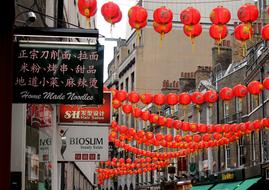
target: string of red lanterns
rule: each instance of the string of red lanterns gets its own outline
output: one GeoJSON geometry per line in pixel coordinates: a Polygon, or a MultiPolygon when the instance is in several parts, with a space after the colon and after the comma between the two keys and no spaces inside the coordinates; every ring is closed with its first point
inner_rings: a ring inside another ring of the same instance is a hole
{"type": "MultiPolygon", "coordinates": [[[[120,104],[122,107],[122,111],[126,114],[131,114],[134,118],[142,120],[145,122],[150,122],[151,124],[155,124],[163,127],[172,128],[177,130],[181,130],[187,132],[191,132],[196,133],[194,132],[207,133],[205,132],[213,133],[217,131],[217,132],[221,130],[226,131],[234,127],[234,125],[245,125],[250,123],[251,124],[257,122],[266,123],[268,119],[266,118],[265,118],[261,120],[256,120],[253,122],[247,121],[249,122],[244,123],[232,124],[206,124],[191,122],[187,122],[161,116],[157,114],[151,113],[148,111],[143,111],[139,108],[138,107],[134,107],[130,104],[120,104]]],[[[112,122],[111,128],[116,128],[117,126],[116,122],[112,122]]],[[[222,93],[229,93],[230,89],[226,91],[225,87],[222,93]]],[[[238,85],[236,89],[242,87],[238,85]]],[[[228,98],[231,95],[227,95],[228,98]]]]}
{"type": "Polygon", "coordinates": [[[212,104],[216,102],[219,97],[224,101],[230,101],[234,98],[243,98],[249,93],[252,95],[257,95],[261,93],[265,89],[269,90],[269,77],[266,77],[263,82],[255,81],[250,82],[247,86],[240,84],[236,85],[232,88],[225,87],[220,89],[219,93],[213,90],[209,90],[204,93],[198,92],[188,93],[184,92],[180,94],[170,93],[166,95],[159,93],[154,95],[149,93],[140,94],[134,91],[129,93],[123,90],[109,89],[112,93],[113,97],[113,101],[112,103],[114,108],[117,109],[122,106],[122,102],[127,101],[131,103],[131,104],[135,104],[139,102],[143,103],[145,105],[152,103],[158,106],[161,106],[165,104],[172,106],[179,104],[185,106],[190,105],[188,104],[193,103],[196,105],[201,105],[205,103],[212,104]]]}
{"type": "Polygon", "coordinates": [[[98,184],[101,185],[105,182],[104,181],[116,176],[127,175],[140,174],[160,169],[166,167],[170,164],[169,161],[165,160],[166,161],[157,161],[153,163],[142,163],[121,165],[120,167],[114,168],[97,168],[96,171],[98,174],[97,178],[98,180],[98,184]]]}
{"type": "Polygon", "coordinates": [[[210,130],[209,133],[188,135],[183,136],[179,135],[174,136],[171,134],[163,134],[159,133],[155,134],[153,132],[141,130],[137,131],[133,128],[129,128],[125,125],[119,126],[118,125],[111,127],[112,130],[109,135],[109,140],[114,142],[118,135],[121,142],[126,140],[131,141],[135,141],[139,144],[143,143],[147,145],[160,146],[170,148],[187,148],[189,144],[193,142],[198,143],[201,141],[219,140],[223,138],[227,138],[231,141],[237,140],[243,135],[249,135],[253,131],[257,131],[263,128],[269,128],[269,118],[265,118],[261,120],[256,120],[252,122],[249,122],[237,124],[233,124],[229,126],[229,124],[225,125],[217,125],[210,126],[210,130]],[[214,130],[213,126],[216,128],[214,130]]]}
{"type": "MultiPolygon", "coordinates": [[[[255,5],[247,3],[241,6],[238,10],[237,14],[238,18],[242,23],[235,28],[234,35],[235,38],[242,43],[244,52],[246,49],[246,41],[251,39],[253,34],[252,23],[256,21],[259,15],[258,9],[255,5]]],[[[210,27],[209,32],[210,36],[217,42],[215,43],[219,45],[223,39],[227,36],[228,32],[226,24],[230,21],[231,17],[230,11],[226,8],[222,6],[218,6],[212,10],[210,14],[210,19],[213,25],[210,27]]],[[[192,7],[188,7],[179,13],[181,22],[184,24],[183,30],[184,34],[190,38],[193,44],[193,39],[198,36],[202,33],[202,27],[199,23],[201,17],[200,12],[196,9],[192,7]]],[[[161,34],[161,40],[163,39],[165,34],[171,31],[172,27],[173,13],[169,8],[163,6],[154,10],[153,17],[154,20],[153,25],[154,30],[161,34]]],[[[148,14],[146,9],[137,5],[130,8],[128,12],[129,22],[130,26],[138,31],[147,25],[147,18],[148,14]]],[[[122,17],[121,11],[119,7],[116,3],[110,1],[102,5],[101,12],[105,20],[112,25],[120,21],[122,17]]],[[[88,19],[93,16],[94,16],[97,10],[97,0],[78,0],[78,7],[80,14],[84,16],[88,19]]],[[[264,40],[269,40],[269,24],[262,27],[261,33],[264,40]]]]}

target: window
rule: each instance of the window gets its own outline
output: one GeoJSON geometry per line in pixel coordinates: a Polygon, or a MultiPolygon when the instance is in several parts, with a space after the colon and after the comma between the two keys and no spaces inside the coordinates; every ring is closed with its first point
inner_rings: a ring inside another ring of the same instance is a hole
{"type": "Polygon", "coordinates": [[[240,138],[238,142],[238,165],[241,166],[245,164],[245,148],[243,144],[243,138],[240,138]]]}
{"type": "Polygon", "coordinates": [[[253,165],[255,165],[256,155],[255,151],[256,153],[255,143],[255,132],[252,132],[251,135],[251,139],[252,153],[252,157],[253,165]]]}
{"type": "Polygon", "coordinates": [[[135,49],[135,43],[133,43],[133,49],[135,49]]]}
{"type": "Polygon", "coordinates": [[[27,104],[26,121],[26,133],[25,156],[25,186],[27,190],[34,190],[39,189],[38,184],[42,183],[49,189],[51,189],[51,182],[52,178],[49,166],[52,162],[52,138],[53,134],[52,127],[53,108],[49,105],[37,104],[27,104]]]}
{"type": "Polygon", "coordinates": [[[227,123],[229,118],[229,104],[228,104],[225,102],[223,102],[223,112],[224,122],[227,123]]]}
{"type": "Polygon", "coordinates": [[[120,86],[120,90],[123,90],[123,81],[120,86]]]}
{"type": "Polygon", "coordinates": [[[225,156],[226,160],[225,158],[226,165],[226,169],[230,167],[231,163],[231,150],[230,145],[225,145],[225,156]]]}
{"type": "Polygon", "coordinates": [[[134,91],[134,85],[135,79],[134,72],[132,72],[131,75],[131,91],[134,91]]]}
{"type": "Polygon", "coordinates": [[[235,103],[236,113],[241,113],[242,111],[242,99],[236,98],[235,99],[235,103]]]}
{"type": "Polygon", "coordinates": [[[129,78],[127,77],[125,81],[125,89],[128,93],[129,91],[129,78]]]}
{"type": "Polygon", "coordinates": [[[248,94],[248,102],[249,110],[250,112],[254,110],[254,109],[260,105],[261,101],[261,94],[259,95],[254,95],[248,94]]]}

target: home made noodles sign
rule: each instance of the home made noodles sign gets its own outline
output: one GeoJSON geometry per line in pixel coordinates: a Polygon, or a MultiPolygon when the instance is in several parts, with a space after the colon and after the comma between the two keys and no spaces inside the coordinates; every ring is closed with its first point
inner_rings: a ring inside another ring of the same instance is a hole
{"type": "Polygon", "coordinates": [[[13,102],[18,103],[54,103],[77,104],[102,104],[103,98],[103,54],[104,50],[103,46],[97,45],[83,45],[79,44],[73,45],[68,44],[42,43],[17,43],[15,50],[16,61],[14,65],[14,81],[13,85],[14,92],[13,97],[13,102]]]}

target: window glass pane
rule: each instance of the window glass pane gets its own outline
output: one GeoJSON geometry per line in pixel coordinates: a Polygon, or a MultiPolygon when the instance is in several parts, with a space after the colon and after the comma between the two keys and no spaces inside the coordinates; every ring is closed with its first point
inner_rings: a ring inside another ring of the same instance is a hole
{"type": "Polygon", "coordinates": [[[53,109],[50,105],[32,104],[27,104],[26,127],[26,142],[25,149],[26,147],[25,173],[25,190],[51,189],[51,183],[52,165],[51,161],[52,155],[52,147],[51,149],[52,141],[52,115],[53,109]]]}

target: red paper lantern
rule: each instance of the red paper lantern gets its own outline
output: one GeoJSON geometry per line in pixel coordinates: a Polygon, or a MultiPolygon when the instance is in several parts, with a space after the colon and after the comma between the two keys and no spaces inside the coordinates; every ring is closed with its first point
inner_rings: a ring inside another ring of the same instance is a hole
{"type": "Polygon", "coordinates": [[[233,92],[234,96],[239,97],[237,98],[242,98],[246,96],[248,92],[247,87],[243,85],[239,84],[233,87],[233,92]]]}
{"type": "Polygon", "coordinates": [[[142,28],[147,25],[147,20],[148,14],[146,9],[140,6],[136,5],[136,6],[131,7],[128,12],[129,22],[129,23],[133,23],[131,24],[130,24],[132,28],[134,28],[138,30],[142,28]]]}
{"type": "Polygon", "coordinates": [[[265,24],[267,25],[263,26],[261,32],[263,40],[264,40],[268,41],[269,39],[269,24],[265,24]]]}
{"type": "Polygon", "coordinates": [[[161,126],[166,126],[167,119],[165,117],[161,116],[159,116],[158,119],[158,124],[161,126]]]}
{"type": "Polygon", "coordinates": [[[237,15],[240,21],[246,23],[251,22],[249,23],[256,21],[259,15],[259,13],[258,9],[255,5],[251,4],[244,4],[246,5],[242,5],[238,10],[237,15]]]}
{"type": "Polygon", "coordinates": [[[159,141],[162,141],[164,139],[164,135],[160,133],[159,133],[155,135],[155,139],[159,141]]]}
{"type": "Polygon", "coordinates": [[[139,94],[135,92],[130,92],[132,93],[129,93],[128,97],[128,101],[130,101],[132,103],[137,103],[140,99],[139,94]]]}
{"type": "Polygon", "coordinates": [[[198,131],[201,133],[203,133],[207,132],[207,125],[205,124],[198,124],[198,131]]]}
{"type": "Polygon", "coordinates": [[[193,139],[191,135],[186,135],[184,138],[184,140],[188,143],[192,142],[193,139]]]}
{"type": "Polygon", "coordinates": [[[179,130],[180,129],[182,125],[182,121],[176,120],[174,120],[172,126],[174,129],[179,130]]]}
{"type": "Polygon", "coordinates": [[[215,8],[211,11],[210,15],[210,19],[213,24],[219,25],[223,25],[227,24],[230,20],[231,19],[231,15],[230,11],[226,8],[222,6],[219,6],[215,8]]]}
{"type": "Polygon", "coordinates": [[[141,114],[141,119],[145,121],[149,120],[150,116],[150,112],[148,111],[143,111],[141,114]]]}
{"type": "Polygon", "coordinates": [[[122,107],[122,109],[125,114],[129,114],[133,111],[132,106],[133,105],[128,104],[124,104],[122,107]]]}
{"type": "Polygon", "coordinates": [[[268,77],[264,79],[263,82],[263,87],[268,90],[269,90],[269,77],[268,77]]]}
{"type": "Polygon", "coordinates": [[[263,87],[262,83],[261,83],[258,81],[254,81],[250,82],[247,86],[248,92],[253,95],[257,95],[260,94],[263,89],[263,87]]]}
{"type": "Polygon", "coordinates": [[[213,136],[215,140],[220,140],[222,137],[223,136],[219,133],[214,133],[213,136]]]}
{"type": "Polygon", "coordinates": [[[174,139],[176,143],[177,141],[178,143],[181,142],[183,138],[181,137],[183,136],[177,135],[176,135],[174,139]]]}
{"type": "Polygon", "coordinates": [[[97,4],[96,0],[78,0],[78,7],[80,14],[81,14],[86,17],[88,17],[88,18],[93,16],[93,14],[94,16],[97,10],[97,4]]]}
{"type": "Polygon", "coordinates": [[[118,16],[114,18],[111,20],[107,19],[109,20],[105,20],[108,22],[112,24],[112,25],[121,21],[122,17],[122,13],[120,10],[118,16]]]}
{"type": "Polygon", "coordinates": [[[156,23],[164,25],[172,22],[173,16],[173,12],[168,8],[164,6],[162,7],[160,7],[154,10],[153,15],[154,22],[156,22],[156,23]]]}
{"type": "Polygon", "coordinates": [[[170,142],[172,142],[174,138],[173,137],[171,134],[167,134],[166,136],[165,134],[165,141],[170,142]]]}
{"type": "Polygon", "coordinates": [[[150,118],[149,119],[150,123],[152,123],[157,124],[158,122],[159,116],[155,114],[150,114],[150,118]]]}
{"type": "Polygon", "coordinates": [[[129,136],[134,136],[136,134],[136,130],[133,128],[129,128],[127,134],[129,136]]]}
{"type": "Polygon", "coordinates": [[[118,91],[117,90],[115,97],[117,99],[120,101],[125,101],[126,100],[128,95],[126,91],[122,90],[118,91]]]}
{"type": "Polygon", "coordinates": [[[122,134],[126,134],[128,130],[128,127],[124,125],[120,126],[120,133],[122,134]]]}
{"type": "MultiPolygon", "coordinates": [[[[147,21],[145,21],[141,23],[137,23],[130,20],[129,19],[129,24],[131,27],[132,28],[136,29],[138,31],[143,28],[147,25],[147,21]]],[[[139,34],[140,36],[140,33],[139,34]]]]}
{"type": "Polygon", "coordinates": [[[112,24],[116,23],[117,20],[118,22],[120,17],[121,19],[121,13],[120,9],[118,5],[110,1],[111,2],[108,2],[104,4],[103,5],[101,9],[101,12],[103,16],[106,21],[112,24]]]}
{"type": "Polygon", "coordinates": [[[223,101],[228,101],[232,99],[233,97],[233,90],[231,88],[225,87],[221,89],[219,93],[220,96],[223,101]]]}
{"type": "Polygon", "coordinates": [[[269,128],[269,118],[266,118],[262,119],[262,125],[267,128],[269,128]]]}
{"type": "Polygon", "coordinates": [[[155,31],[161,34],[161,39],[162,41],[166,33],[170,32],[172,28],[172,22],[165,24],[160,24],[156,22],[153,22],[153,26],[155,31]]]}
{"type": "Polygon", "coordinates": [[[153,97],[153,101],[156,105],[160,106],[164,104],[165,104],[166,100],[166,99],[165,95],[161,94],[157,94],[153,97]]]}
{"type": "Polygon", "coordinates": [[[146,139],[150,140],[154,138],[154,134],[151,132],[147,132],[146,135],[146,139]]]}
{"type": "Polygon", "coordinates": [[[194,136],[193,134],[193,138],[194,142],[198,143],[199,142],[201,141],[201,136],[199,134],[195,134],[194,136]]]}
{"type": "Polygon", "coordinates": [[[203,104],[205,100],[204,101],[204,97],[202,93],[197,91],[195,93],[194,91],[191,95],[191,98],[192,102],[198,105],[199,105],[203,104]]]}
{"type": "Polygon", "coordinates": [[[211,104],[216,102],[218,99],[218,95],[216,91],[214,90],[209,90],[205,92],[204,97],[204,98],[206,102],[211,104]]]}
{"type": "Polygon", "coordinates": [[[223,131],[223,126],[221,124],[217,124],[216,126],[215,124],[215,131],[218,133],[222,133],[223,131]]]}
{"type": "Polygon", "coordinates": [[[169,93],[167,96],[166,94],[167,104],[172,105],[176,105],[178,102],[178,96],[174,93],[169,93]]]}
{"type": "Polygon", "coordinates": [[[203,141],[207,142],[211,140],[211,135],[209,134],[204,134],[202,137],[203,141]]]}
{"type": "Polygon", "coordinates": [[[166,126],[169,128],[171,128],[173,124],[174,120],[171,118],[166,118],[166,126]]]}
{"type": "Polygon", "coordinates": [[[198,131],[197,130],[198,128],[196,123],[190,123],[190,131],[194,133],[198,131]]]}
{"type": "Polygon", "coordinates": [[[142,102],[142,103],[147,105],[151,103],[153,99],[152,95],[147,93],[143,94],[142,94],[140,98],[140,99],[142,102]]]}
{"type": "Polygon", "coordinates": [[[112,102],[112,104],[113,108],[117,109],[122,106],[122,104],[118,99],[114,99],[112,102]]]}
{"type": "Polygon", "coordinates": [[[213,38],[216,42],[218,44],[220,44],[225,37],[227,36],[228,32],[227,26],[225,25],[218,25],[215,24],[211,25],[211,26],[209,30],[209,33],[212,39],[213,38]]]}
{"type": "Polygon", "coordinates": [[[181,129],[184,131],[189,131],[190,127],[190,123],[188,122],[182,122],[181,129]]]}
{"type": "Polygon", "coordinates": [[[195,25],[184,25],[183,30],[185,35],[191,38],[192,39],[198,36],[202,33],[202,27],[199,23],[195,25]]]}
{"type": "Polygon", "coordinates": [[[189,7],[185,9],[180,13],[180,18],[181,22],[185,25],[195,25],[199,23],[201,17],[200,12],[196,9],[192,7],[189,7]]]}
{"type": "Polygon", "coordinates": [[[235,28],[234,35],[236,39],[242,42],[246,42],[245,41],[250,39],[253,34],[253,32],[252,27],[250,27],[246,24],[241,24],[239,25],[235,28]]]}
{"type": "Polygon", "coordinates": [[[140,117],[142,113],[142,112],[140,108],[134,108],[133,111],[133,116],[136,118],[140,117]]]}
{"type": "Polygon", "coordinates": [[[187,93],[184,92],[180,94],[179,95],[178,99],[179,97],[179,103],[182,105],[187,105],[191,103],[191,96],[187,93]]]}

